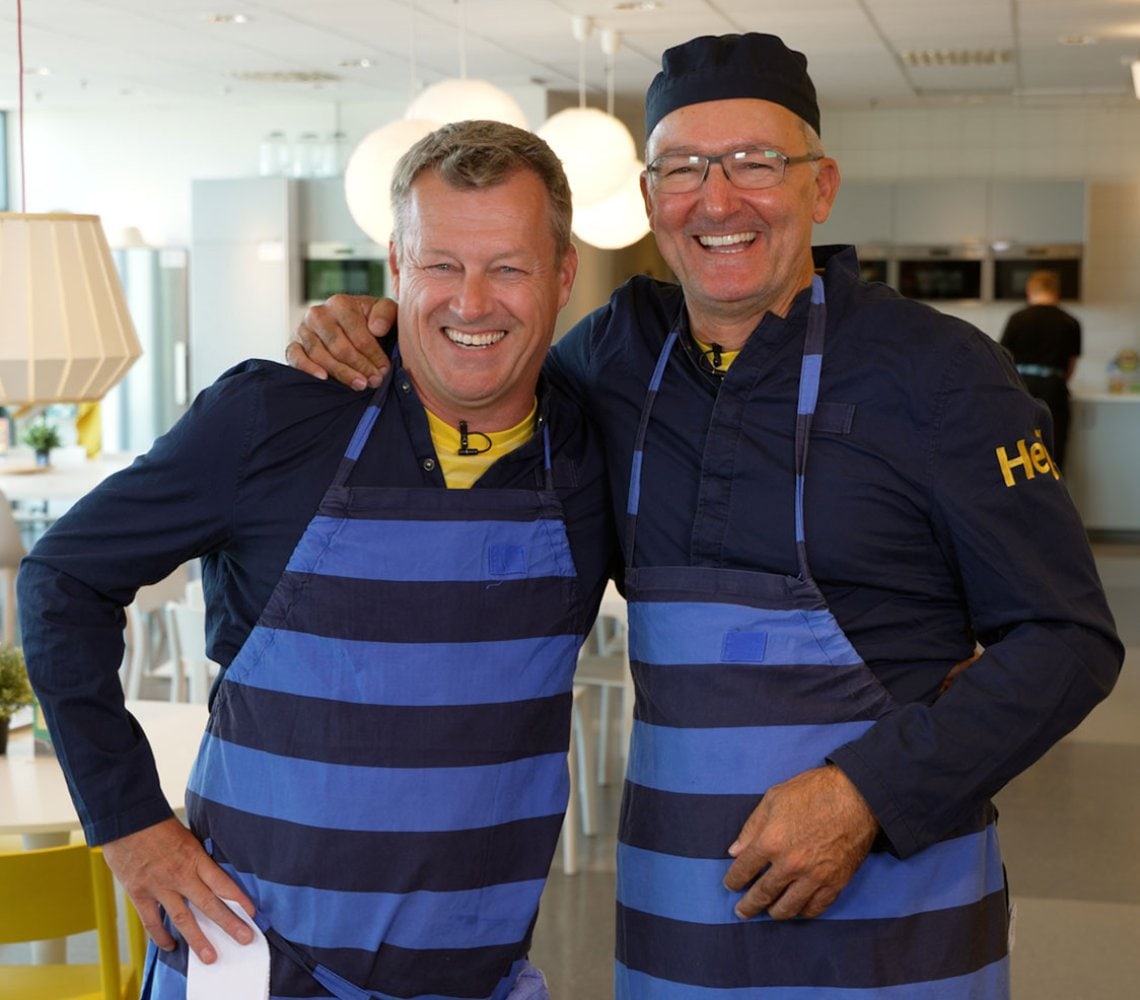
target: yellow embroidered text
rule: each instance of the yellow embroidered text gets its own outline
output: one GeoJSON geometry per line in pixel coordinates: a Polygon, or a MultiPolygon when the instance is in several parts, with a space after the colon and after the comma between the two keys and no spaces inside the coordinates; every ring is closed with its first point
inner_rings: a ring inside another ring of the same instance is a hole
{"type": "Polygon", "coordinates": [[[996,454],[1006,487],[1014,487],[1019,480],[1016,475],[1019,469],[1024,475],[1026,481],[1031,480],[1039,473],[1043,474],[1050,473],[1056,479],[1060,479],[1060,474],[1043,441],[1041,430],[1036,430],[1036,440],[1028,444],[1025,438],[1018,441],[1016,447],[1016,456],[1011,458],[1005,447],[997,447],[996,454]]]}

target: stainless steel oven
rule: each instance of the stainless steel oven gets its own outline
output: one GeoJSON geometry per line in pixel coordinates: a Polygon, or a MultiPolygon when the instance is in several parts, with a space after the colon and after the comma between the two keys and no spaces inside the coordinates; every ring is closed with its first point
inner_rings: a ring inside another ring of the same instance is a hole
{"type": "Polygon", "coordinates": [[[373,243],[352,244],[327,242],[307,244],[303,265],[303,295],[306,302],[321,302],[332,295],[343,293],[382,296],[388,292],[387,261],[387,249],[373,243]]]}
{"type": "Polygon", "coordinates": [[[1026,278],[1036,270],[1048,270],[1057,273],[1060,283],[1060,295],[1063,300],[1077,301],[1081,299],[1082,281],[1082,246],[1078,244],[995,244],[993,248],[994,283],[994,299],[1004,301],[1024,301],[1026,278]]]}
{"type": "Polygon", "coordinates": [[[982,300],[988,296],[986,258],[986,247],[979,244],[959,244],[955,245],[896,246],[894,253],[897,266],[897,290],[907,297],[932,301],[949,301],[982,300]]]}

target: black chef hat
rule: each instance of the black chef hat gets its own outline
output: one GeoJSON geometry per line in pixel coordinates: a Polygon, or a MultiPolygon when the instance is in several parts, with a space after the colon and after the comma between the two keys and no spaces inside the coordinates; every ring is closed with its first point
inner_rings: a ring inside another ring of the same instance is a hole
{"type": "Polygon", "coordinates": [[[807,61],[804,55],[787,47],[780,37],[769,34],[750,33],[742,35],[701,36],[664,51],[661,70],[652,82],[646,95],[646,137],[650,135],[658,122],[669,113],[687,105],[724,99],[753,98],[774,102],[787,108],[820,133],[820,115],[814,86],[807,72],[807,61]]]}

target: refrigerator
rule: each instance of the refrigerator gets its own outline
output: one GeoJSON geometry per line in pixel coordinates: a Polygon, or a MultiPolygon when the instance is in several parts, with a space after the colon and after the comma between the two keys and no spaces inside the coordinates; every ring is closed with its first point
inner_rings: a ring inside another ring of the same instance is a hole
{"type": "Polygon", "coordinates": [[[158,248],[131,246],[111,250],[143,353],[123,379],[101,402],[103,449],[110,452],[140,453],[148,450],[154,439],[170,428],[186,409],[188,398],[187,348],[189,315],[188,251],[184,248],[158,248]]]}

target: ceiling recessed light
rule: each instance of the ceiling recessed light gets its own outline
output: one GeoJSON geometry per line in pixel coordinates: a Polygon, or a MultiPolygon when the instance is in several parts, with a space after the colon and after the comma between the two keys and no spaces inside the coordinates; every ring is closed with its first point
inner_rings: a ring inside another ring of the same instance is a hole
{"type": "Polygon", "coordinates": [[[206,16],[207,23],[220,25],[221,24],[244,24],[249,22],[249,16],[241,13],[213,13],[206,16]]]}
{"type": "Polygon", "coordinates": [[[279,84],[319,84],[338,83],[342,77],[322,71],[238,71],[230,74],[235,79],[245,82],[279,84]]]}
{"type": "Polygon", "coordinates": [[[341,60],[337,65],[342,68],[370,68],[374,65],[373,60],[366,58],[348,59],[341,60]]]}
{"type": "Polygon", "coordinates": [[[658,10],[662,4],[653,0],[633,0],[633,2],[615,2],[611,4],[611,10],[621,12],[650,12],[658,10]]]}
{"type": "Polygon", "coordinates": [[[910,67],[938,67],[985,66],[1011,63],[1013,59],[1013,51],[1008,49],[962,50],[911,50],[900,53],[902,59],[910,67]]]}

